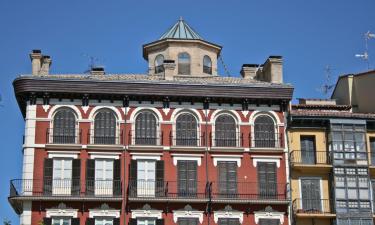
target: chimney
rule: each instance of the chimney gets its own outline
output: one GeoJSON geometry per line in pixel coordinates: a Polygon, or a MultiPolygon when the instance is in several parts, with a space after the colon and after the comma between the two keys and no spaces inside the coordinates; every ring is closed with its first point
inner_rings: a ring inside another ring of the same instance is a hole
{"type": "Polygon", "coordinates": [[[42,56],[42,61],[41,61],[42,63],[41,68],[39,74],[42,75],[48,75],[49,73],[50,67],[52,63],[52,61],[50,57],[51,56],[42,56]]]}
{"type": "Polygon", "coordinates": [[[242,67],[241,72],[240,72],[242,77],[245,79],[255,79],[256,73],[259,66],[258,64],[243,64],[242,67]]]}
{"type": "Polygon", "coordinates": [[[264,81],[274,83],[283,83],[283,63],[282,56],[270,56],[266,61],[264,64],[263,69],[263,77],[264,81]]]}
{"type": "Polygon", "coordinates": [[[105,72],[104,67],[95,67],[91,68],[90,74],[93,76],[101,76],[105,75],[105,72]]]}
{"type": "Polygon", "coordinates": [[[30,52],[30,57],[32,64],[32,75],[39,75],[40,73],[42,61],[42,57],[41,50],[32,50],[31,54],[30,52]]]}
{"type": "Polygon", "coordinates": [[[164,73],[164,79],[167,80],[173,80],[174,74],[175,76],[175,71],[176,65],[174,60],[165,60],[163,61],[164,73]]]}

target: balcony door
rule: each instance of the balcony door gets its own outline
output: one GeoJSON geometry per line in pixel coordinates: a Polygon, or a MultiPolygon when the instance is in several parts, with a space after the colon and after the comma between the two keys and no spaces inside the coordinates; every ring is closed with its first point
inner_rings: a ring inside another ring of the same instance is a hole
{"type": "Polygon", "coordinates": [[[272,199],[276,198],[277,194],[277,180],[276,163],[274,162],[258,162],[257,166],[258,168],[258,187],[259,197],[263,199],[272,199]]]}
{"type": "Polygon", "coordinates": [[[113,188],[114,160],[112,159],[96,159],[95,162],[95,195],[107,195],[111,196],[113,193],[113,188]]]}
{"type": "Polygon", "coordinates": [[[302,209],[306,212],[316,212],[314,211],[320,212],[322,211],[321,202],[320,183],[320,179],[318,178],[304,178],[300,180],[301,184],[302,205],[302,209]]]}
{"type": "Polygon", "coordinates": [[[144,197],[154,197],[155,195],[156,175],[156,163],[155,161],[147,160],[141,160],[137,161],[137,196],[144,197]]]}
{"type": "Polygon", "coordinates": [[[313,136],[302,136],[300,137],[301,149],[301,159],[303,164],[314,164],[316,163],[315,143],[315,137],[313,136]]]}
{"type": "Polygon", "coordinates": [[[237,163],[235,162],[218,162],[218,170],[219,190],[220,196],[225,198],[229,198],[236,197],[237,193],[237,163]]]}
{"type": "Polygon", "coordinates": [[[190,197],[195,197],[197,192],[197,163],[196,161],[184,160],[179,160],[177,164],[178,170],[178,194],[179,196],[190,197]]]}
{"type": "Polygon", "coordinates": [[[53,164],[53,171],[52,194],[55,195],[70,195],[71,193],[72,181],[72,159],[60,158],[62,159],[54,159],[53,164]]]}

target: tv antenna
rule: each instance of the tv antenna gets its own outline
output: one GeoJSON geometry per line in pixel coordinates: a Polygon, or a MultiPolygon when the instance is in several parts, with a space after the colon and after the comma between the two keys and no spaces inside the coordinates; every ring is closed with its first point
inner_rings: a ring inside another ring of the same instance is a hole
{"type": "Polygon", "coordinates": [[[90,73],[90,71],[94,68],[99,66],[98,63],[100,60],[100,59],[94,56],[93,56],[86,54],[82,54],[82,56],[86,57],[88,60],[89,61],[88,65],[88,69],[83,72],[86,73],[90,73]]]}
{"type": "Polygon", "coordinates": [[[332,69],[330,65],[326,65],[325,70],[324,68],[325,74],[325,80],[324,84],[317,90],[319,91],[326,96],[328,96],[333,87],[334,89],[335,85],[332,81],[332,69]]]}
{"type": "Polygon", "coordinates": [[[370,62],[368,50],[368,41],[373,38],[375,39],[375,34],[374,34],[369,31],[364,34],[365,44],[365,50],[363,54],[356,54],[355,57],[363,59],[366,62],[367,66],[368,71],[370,68],[370,62]]]}

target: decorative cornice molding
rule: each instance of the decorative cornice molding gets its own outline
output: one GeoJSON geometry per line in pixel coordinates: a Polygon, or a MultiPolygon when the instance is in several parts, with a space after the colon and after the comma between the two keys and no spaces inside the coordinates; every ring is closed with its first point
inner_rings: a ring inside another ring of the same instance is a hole
{"type": "Polygon", "coordinates": [[[214,212],[214,219],[215,223],[218,223],[218,220],[221,218],[230,218],[239,219],[239,223],[242,224],[243,220],[243,212],[239,211],[237,211],[233,210],[231,206],[227,205],[224,209],[225,210],[215,211],[214,212]]]}
{"type": "Polygon", "coordinates": [[[48,209],[46,209],[46,216],[47,218],[56,217],[68,217],[77,218],[77,215],[78,209],[74,209],[66,207],[67,206],[63,203],[60,203],[57,207],[48,209]]]}
{"type": "Polygon", "coordinates": [[[223,161],[236,162],[238,167],[242,166],[241,165],[241,161],[243,156],[241,155],[211,155],[212,159],[213,157],[214,166],[217,166],[218,162],[223,161]]]}
{"type": "Polygon", "coordinates": [[[256,167],[257,167],[257,163],[260,162],[275,162],[277,166],[277,168],[280,168],[280,162],[282,157],[280,156],[268,156],[256,155],[252,155],[251,157],[253,160],[253,166],[256,167]]]}
{"type": "Polygon", "coordinates": [[[258,224],[259,224],[259,219],[277,219],[281,222],[279,223],[282,224],[284,223],[284,212],[278,212],[273,210],[271,206],[267,206],[264,211],[255,211],[254,214],[255,223],[258,224]]]}
{"type": "Polygon", "coordinates": [[[173,163],[176,167],[179,160],[187,160],[196,161],[198,166],[201,166],[201,162],[203,155],[204,154],[171,154],[173,158],[173,163]]]}

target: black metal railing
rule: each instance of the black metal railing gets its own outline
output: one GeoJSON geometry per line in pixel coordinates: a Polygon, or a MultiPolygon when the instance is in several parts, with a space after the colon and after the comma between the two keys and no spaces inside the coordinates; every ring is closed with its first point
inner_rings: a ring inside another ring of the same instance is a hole
{"type": "Polygon", "coordinates": [[[163,145],[163,132],[155,131],[143,131],[131,130],[128,135],[130,142],[129,144],[132,145],[147,145],[151,146],[154,145],[158,146],[163,145]]]}
{"type": "Polygon", "coordinates": [[[208,187],[206,182],[201,182],[197,181],[193,182],[189,181],[181,182],[174,181],[136,180],[129,180],[129,197],[136,198],[171,198],[175,199],[181,198],[186,199],[186,198],[190,199],[201,198],[208,198],[208,192],[207,187],[208,187]]]}
{"type": "Polygon", "coordinates": [[[290,162],[293,164],[303,164],[310,165],[325,164],[329,164],[331,163],[330,154],[326,151],[309,151],[293,150],[290,154],[290,162]]]}
{"type": "Polygon", "coordinates": [[[243,133],[237,132],[216,132],[214,133],[210,133],[211,146],[214,147],[243,147],[243,143],[244,137],[243,133]]]}
{"type": "Polygon", "coordinates": [[[121,181],[119,180],[99,181],[101,180],[81,182],[79,179],[46,179],[42,180],[32,179],[16,179],[10,181],[10,197],[27,196],[45,197],[54,196],[77,196],[75,197],[84,196],[103,196],[110,197],[121,196],[121,181]]]}
{"type": "Polygon", "coordinates": [[[212,199],[236,199],[259,200],[264,199],[275,200],[287,200],[287,187],[285,183],[269,183],[265,184],[254,182],[211,182],[211,193],[212,199]]]}
{"type": "Polygon", "coordinates": [[[80,144],[81,142],[81,130],[79,129],[66,129],[48,128],[46,134],[46,140],[48,144],[80,144]]]}
{"type": "Polygon", "coordinates": [[[204,146],[206,145],[205,138],[205,133],[200,134],[197,132],[190,133],[188,134],[178,133],[174,135],[170,131],[170,136],[169,138],[171,147],[172,146],[176,146],[195,147],[199,147],[204,146]]]}
{"type": "Polygon", "coordinates": [[[310,214],[327,214],[334,213],[333,207],[334,205],[333,201],[329,199],[304,199],[299,198],[294,200],[293,201],[293,213],[295,214],[299,213],[310,214]]]}
{"type": "Polygon", "coordinates": [[[120,132],[120,134],[111,134],[113,135],[107,134],[102,134],[96,130],[92,129],[88,134],[90,142],[89,142],[90,144],[109,145],[115,145],[122,144],[123,136],[123,131],[120,132]]]}
{"type": "Polygon", "coordinates": [[[251,143],[251,147],[256,148],[280,148],[284,147],[283,140],[283,135],[279,133],[272,132],[266,131],[257,131],[250,137],[251,143]]]}

